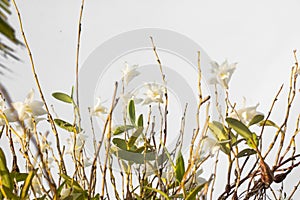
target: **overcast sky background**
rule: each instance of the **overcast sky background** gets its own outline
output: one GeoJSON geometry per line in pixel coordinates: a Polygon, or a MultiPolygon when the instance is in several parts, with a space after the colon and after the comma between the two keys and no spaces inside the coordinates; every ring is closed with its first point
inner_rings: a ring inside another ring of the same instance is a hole
{"type": "MultiPolygon", "coordinates": [[[[222,63],[226,58],[231,62],[238,62],[238,67],[232,80],[230,90],[234,100],[241,101],[241,97],[245,96],[252,104],[259,101],[262,107],[268,104],[281,84],[289,79],[290,68],[294,62],[292,51],[300,47],[300,30],[298,22],[299,17],[298,10],[300,3],[296,0],[283,3],[278,1],[236,1],[232,0],[226,1],[190,1],[185,3],[178,1],[136,1],[132,0],[120,1],[92,1],[86,2],[82,25],[82,37],[80,63],[82,64],[92,51],[106,40],[121,33],[135,29],[149,27],[164,28],[178,32],[192,39],[200,45],[212,59],[222,63]]],[[[39,76],[45,91],[52,91],[57,89],[69,91],[74,79],[77,29],[80,1],[33,1],[29,3],[23,1],[17,2],[22,15],[25,30],[34,58],[39,76]]],[[[16,75],[11,75],[14,81],[6,81],[9,87],[22,89],[24,94],[18,93],[22,97],[29,88],[33,87],[32,75],[29,69],[29,62],[25,49],[19,49],[18,52],[22,59],[23,63],[13,62],[12,65],[16,75]]],[[[14,16],[11,21],[17,25],[17,20],[14,16]]]]}
{"type": "MultiPolygon", "coordinates": [[[[229,0],[225,1],[215,1],[193,0],[188,1],[170,0],[153,0],[149,1],[135,0],[123,0],[97,1],[86,1],[82,24],[82,33],[80,63],[81,65],[94,49],[110,38],[123,32],[141,28],[151,27],[169,29],[187,36],[199,44],[214,61],[223,62],[226,58],[230,62],[238,62],[237,69],[230,83],[230,91],[232,100],[241,103],[243,95],[251,106],[260,103],[259,110],[266,112],[270,106],[272,100],[281,84],[285,83],[286,92],[291,67],[294,63],[293,50],[298,48],[300,56],[300,29],[299,18],[300,1],[296,0],[282,1],[273,1],[269,0],[261,1],[256,0],[248,1],[229,0]]],[[[55,103],[51,97],[51,92],[59,90],[64,91],[69,91],[74,82],[75,62],[78,20],[81,1],[63,0],[43,1],[39,0],[23,1],[18,0],[17,3],[22,16],[24,29],[33,54],[38,74],[47,98],[50,103],[55,103]]],[[[30,63],[25,48],[19,48],[17,52],[23,62],[9,61],[14,74],[10,74],[6,77],[1,77],[5,86],[10,90],[13,98],[17,100],[22,100],[29,90],[35,87],[30,69],[30,63]]],[[[278,113],[282,113],[285,100],[282,95],[276,109],[278,113]]],[[[14,15],[11,20],[15,25],[20,39],[16,15],[14,15]]],[[[274,118],[281,119],[277,114],[274,118]]]]}

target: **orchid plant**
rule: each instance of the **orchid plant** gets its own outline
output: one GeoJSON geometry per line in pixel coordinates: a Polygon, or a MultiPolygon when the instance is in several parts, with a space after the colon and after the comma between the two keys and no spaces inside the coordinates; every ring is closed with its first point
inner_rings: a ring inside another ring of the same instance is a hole
{"type": "MultiPolygon", "coordinates": [[[[108,176],[103,169],[109,170],[111,180],[110,184],[114,191],[114,199],[154,199],[158,198],[169,199],[183,199],[216,198],[213,194],[214,185],[218,177],[217,170],[218,156],[224,156],[228,158],[228,167],[227,182],[224,186],[224,192],[219,194],[218,199],[239,199],[262,198],[271,195],[278,199],[291,199],[297,190],[292,191],[289,197],[282,190],[277,195],[273,188],[274,183],[284,183],[289,174],[299,165],[295,139],[298,132],[298,126],[290,139],[289,144],[283,152],[283,142],[286,136],[286,124],[279,126],[267,116],[257,110],[259,104],[246,107],[245,102],[242,108],[236,109],[236,104],[232,104],[227,96],[224,100],[227,106],[225,114],[220,113],[220,121],[211,121],[208,115],[201,135],[196,131],[192,138],[189,157],[182,156],[180,145],[173,149],[167,149],[163,136],[157,140],[153,136],[149,128],[149,124],[155,125],[151,118],[151,111],[147,118],[136,110],[136,104],[158,106],[165,104],[166,100],[164,94],[166,90],[164,84],[154,83],[146,83],[142,89],[144,93],[137,91],[119,94],[126,109],[123,125],[117,125],[103,132],[103,137],[98,146],[100,149],[103,145],[109,162],[105,163],[98,157],[97,150],[94,158],[88,157],[85,151],[85,142],[88,137],[87,130],[82,130],[77,122],[71,123],[58,118],[54,119],[55,125],[72,134],[66,140],[66,150],[62,153],[63,157],[71,156],[76,170],[71,176],[68,168],[62,168],[63,164],[52,145],[47,139],[49,132],[43,133],[37,130],[37,123],[46,120],[45,116],[47,112],[42,101],[34,100],[34,91],[31,89],[24,102],[6,102],[3,93],[0,106],[2,133],[6,132],[7,138],[12,141],[11,150],[15,156],[14,150],[17,145],[21,146],[20,152],[25,159],[27,172],[21,173],[15,158],[13,168],[9,170],[4,152],[1,148],[1,198],[16,199],[28,198],[45,199],[100,199],[111,196],[106,188],[110,183],[104,177],[108,176]],[[267,151],[262,152],[263,132],[272,126],[276,133],[267,151]],[[121,172],[122,192],[118,191],[117,176],[109,163],[114,158],[118,160],[121,172]],[[273,167],[265,161],[281,134],[280,145],[273,167]],[[215,169],[208,178],[203,175],[206,170],[203,165],[215,159],[215,169]],[[97,192],[97,178],[101,180],[103,189],[97,192]],[[52,173],[58,170],[60,175],[56,182],[52,173]],[[29,148],[32,141],[36,149],[29,148]],[[39,163],[34,154],[39,154],[39,163]],[[248,166],[252,166],[251,170],[247,170],[248,166]]],[[[220,67],[214,61],[212,73],[216,76],[210,84],[220,84],[222,89],[228,91],[230,79],[237,64],[229,65],[226,60],[220,67]]],[[[100,117],[108,124],[112,121],[109,116],[113,114],[112,110],[103,105],[99,97],[96,104],[91,110],[91,118],[100,117]]],[[[140,74],[137,65],[130,67],[126,63],[123,75],[124,87],[140,74]]],[[[77,106],[73,96],[60,92],[54,92],[53,97],[64,103],[72,104],[76,112],[77,106]]],[[[296,91],[296,83],[299,69],[297,62],[291,74],[292,91],[296,91]]],[[[209,103],[209,98],[199,99],[200,110],[202,106],[209,103]]],[[[296,92],[291,92],[288,97],[291,106],[296,92]]]]}

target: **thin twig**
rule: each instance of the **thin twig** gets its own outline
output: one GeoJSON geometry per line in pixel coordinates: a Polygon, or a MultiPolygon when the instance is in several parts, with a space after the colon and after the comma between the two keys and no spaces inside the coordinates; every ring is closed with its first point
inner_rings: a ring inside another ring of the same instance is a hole
{"type": "Polygon", "coordinates": [[[213,196],[214,186],[216,181],[216,177],[217,169],[219,158],[218,159],[219,155],[219,150],[216,155],[216,157],[214,169],[213,175],[214,179],[213,177],[210,193],[210,200],[213,200],[213,196]]]}
{"type": "Polygon", "coordinates": [[[60,165],[61,163],[60,169],[60,173],[66,173],[66,170],[64,162],[63,157],[60,146],[60,143],[57,130],[54,121],[50,112],[48,106],[44,97],[42,89],[36,72],[34,61],[25,33],[23,27],[23,25],[20,13],[17,5],[15,1],[16,0],[12,0],[13,3],[18,16],[19,25],[20,27],[20,31],[22,32],[22,36],[28,53],[30,59],[32,72],[40,95],[40,97],[44,104],[48,117],[48,119],[51,125],[51,127],[56,139],[56,145],[60,159],[60,165]]]}
{"type": "Polygon", "coordinates": [[[113,112],[116,102],[116,95],[118,86],[118,82],[115,82],[115,88],[112,100],[112,102],[109,114],[107,119],[108,123],[107,142],[105,157],[103,170],[102,181],[101,196],[104,197],[104,191],[106,180],[106,174],[108,158],[111,155],[109,155],[111,143],[112,125],[112,116],[113,112]]]}
{"type": "Polygon", "coordinates": [[[292,200],[292,198],[297,190],[300,184],[300,179],[298,182],[294,187],[294,188],[291,193],[287,199],[288,200],[292,200]]]}
{"type": "Polygon", "coordinates": [[[79,61],[80,49],[81,33],[82,19],[84,7],[85,0],[82,0],[81,4],[79,17],[78,24],[78,30],[77,41],[76,58],[76,67],[75,65],[76,73],[76,82],[75,86],[76,90],[76,99],[78,111],[79,123],[80,125],[80,118],[79,101],[79,61]]]}
{"type": "MultiPolygon", "coordinates": [[[[270,108],[267,116],[262,126],[261,132],[260,135],[260,139],[262,142],[262,137],[264,132],[264,129],[266,125],[267,121],[269,118],[272,112],[276,102],[278,99],[278,97],[281,92],[283,88],[283,84],[282,84],[273,101],[270,108]]],[[[266,158],[268,154],[269,154],[273,147],[277,139],[278,135],[281,130],[279,128],[275,135],[273,141],[272,139],[272,143],[269,146],[268,150],[267,151],[264,155],[263,158],[266,158]]],[[[260,151],[262,151],[262,143],[261,141],[260,144],[260,151]]]]}
{"type": "Polygon", "coordinates": [[[163,144],[165,145],[167,136],[167,122],[168,106],[168,93],[167,86],[166,77],[163,71],[162,64],[158,54],[152,37],[150,37],[152,45],[153,50],[156,57],[157,62],[159,65],[160,72],[162,76],[162,80],[164,85],[165,92],[164,90],[165,100],[164,117],[164,131],[163,129],[164,135],[164,140],[163,144]]]}

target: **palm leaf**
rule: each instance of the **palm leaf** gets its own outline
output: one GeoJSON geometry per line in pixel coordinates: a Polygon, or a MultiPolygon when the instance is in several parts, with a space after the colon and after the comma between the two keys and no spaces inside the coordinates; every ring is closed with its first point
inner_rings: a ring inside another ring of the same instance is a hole
{"type": "MultiPolygon", "coordinates": [[[[16,37],[14,28],[12,26],[9,22],[8,19],[11,14],[10,7],[10,1],[8,0],[0,0],[0,54],[4,59],[11,58],[15,60],[19,60],[19,58],[15,55],[14,51],[15,45],[19,45],[22,44],[16,37]]],[[[3,70],[8,71],[10,71],[8,67],[4,66],[6,65],[2,63],[4,61],[0,61],[0,69],[0,74],[4,74],[3,70]]]]}

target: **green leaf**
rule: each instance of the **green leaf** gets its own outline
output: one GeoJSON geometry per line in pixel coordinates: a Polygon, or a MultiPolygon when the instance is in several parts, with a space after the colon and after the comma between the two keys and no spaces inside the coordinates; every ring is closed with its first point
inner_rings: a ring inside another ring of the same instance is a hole
{"type": "Polygon", "coordinates": [[[192,200],[196,199],[197,194],[202,190],[206,183],[206,182],[202,184],[197,186],[187,195],[186,200],[192,200]]]}
{"type": "Polygon", "coordinates": [[[242,137],[246,139],[248,146],[254,149],[256,149],[256,148],[258,144],[258,139],[255,133],[252,133],[246,125],[245,125],[240,121],[236,119],[232,118],[226,118],[226,121],[230,127],[234,129],[237,133],[238,134],[242,136],[242,137]]]}
{"type": "Polygon", "coordinates": [[[162,196],[167,200],[169,200],[169,198],[167,194],[162,191],[155,188],[145,186],[144,188],[150,190],[151,190],[158,193],[162,196]]]}
{"type": "Polygon", "coordinates": [[[96,196],[92,197],[91,200],[100,200],[100,194],[98,193],[97,192],[96,196]]]}
{"type": "Polygon", "coordinates": [[[245,149],[241,151],[240,151],[237,156],[239,158],[252,155],[256,154],[256,151],[252,149],[245,149]]]}
{"type": "Polygon", "coordinates": [[[213,123],[209,123],[209,128],[214,135],[215,137],[218,141],[220,143],[221,149],[225,154],[229,155],[230,153],[230,146],[229,142],[225,142],[224,144],[224,141],[228,141],[229,139],[228,132],[230,132],[230,140],[232,147],[235,142],[236,144],[236,136],[225,126],[221,123],[216,121],[211,122],[213,123]]]}
{"type": "Polygon", "coordinates": [[[179,153],[176,160],[176,170],[175,172],[177,181],[180,183],[181,182],[185,172],[185,166],[184,159],[181,152],[179,152],[179,153]]]}
{"type": "Polygon", "coordinates": [[[59,126],[61,128],[68,131],[69,132],[74,132],[74,126],[71,124],[61,119],[54,119],[55,124],[59,126]]]}
{"type": "Polygon", "coordinates": [[[73,188],[75,192],[83,193],[84,191],[83,189],[78,182],[71,178],[65,174],[60,174],[63,179],[64,177],[64,181],[65,180],[67,185],[72,188],[73,188]]]}
{"type": "Polygon", "coordinates": [[[1,0],[0,3],[1,10],[2,8],[7,14],[11,14],[11,11],[9,9],[9,2],[8,4],[6,3],[4,2],[6,1],[1,0]]]}
{"type": "Polygon", "coordinates": [[[59,100],[66,103],[71,103],[69,104],[73,103],[73,99],[68,95],[64,93],[60,92],[56,92],[51,95],[58,100],[59,100]]]}
{"type": "Polygon", "coordinates": [[[11,178],[10,175],[9,171],[7,167],[5,155],[1,147],[0,149],[0,177],[2,182],[2,186],[4,186],[10,190],[11,192],[13,189],[13,183],[11,178]]]}
{"type": "Polygon", "coordinates": [[[71,89],[71,94],[70,96],[73,100],[74,92],[74,87],[73,85],[71,89]]]}
{"type": "Polygon", "coordinates": [[[259,125],[261,126],[265,125],[266,126],[272,126],[278,128],[280,127],[274,122],[270,120],[264,120],[260,122],[259,125]]]}
{"type": "Polygon", "coordinates": [[[143,114],[140,114],[138,118],[138,119],[137,123],[138,127],[143,127],[143,114]]]}
{"type": "Polygon", "coordinates": [[[58,197],[61,193],[61,192],[63,189],[66,183],[66,181],[63,181],[62,184],[60,184],[56,191],[56,196],[58,197]]]}
{"type": "Polygon", "coordinates": [[[249,126],[256,124],[260,122],[264,119],[264,115],[260,114],[256,115],[251,119],[251,120],[248,125],[249,126]]]}
{"type": "Polygon", "coordinates": [[[184,196],[181,192],[180,194],[176,194],[171,196],[171,199],[184,199],[184,196]]]}
{"type": "Polygon", "coordinates": [[[279,131],[284,134],[286,134],[284,133],[286,132],[281,129],[280,128],[276,123],[270,120],[264,120],[260,122],[259,125],[260,126],[270,126],[274,127],[281,130],[279,130],[279,131]]]}
{"type": "Polygon", "coordinates": [[[111,150],[114,155],[119,159],[132,162],[139,164],[144,164],[144,158],[143,154],[139,153],[137,153],[129,151],[122,149],[118,149],[112,148],[111,150]]]}
{"type": "MultiPolygon", "coordinates": [[[[209,128],[212,132],[218,141],[220,141],[220,142],[225,140],[229,140],[228,133],[229,132],[228,128],[221,123],[216,121],[211,122],[213,123],[209,123],[209,128]]],[[[234,143],[236,142],[236,138],[234,134],[230,131],[230,138],[233,144],[234,143]]]]}
{"type": "MultiPolygon", "coordinates": [[[[10,42],[11,42],[16,45],[22,44],[16,37],[15,31],[13,27],[9,24],[10,19],[9,21],[8,15],[12,14],[11,13],[10,8],[10,2],[12,1],[6,0],[1,0],[0,3],[0,32],[1,36],[0,40],[0,49],[1,55],[4,59],[5,61],[9,56],[12,58],[16,60],[20,60],[14,53],[14,48],[11,47],[13,46],[10,46],[10,42]],[[9,41],[5,40],[7,38],[9,41]]],[[[0,75],[2,75],[5,73],[1,70],[3,69],[7,71],[12,72],[8,67],[3,64],[6,63],[2,61],[0,65],[0,75]]]]}
{"type": "Polygon", "coordinates": [[[136,119],[135,111],[135,107],[134,100],[130,100],[128,107],[128,112],[130,120],[132,125],[135,125],[136,119]]]}
{"type": "Polygon", "coordinates": [[[228,136],[227,136],[225,131],[224,130],[223,124],[219,123],[221,122],[214,121],[211,123],[209,123],[209,128],[218,140],[219,141],[224,140],[228,140],[228,136]]]}
{"type": "Polygon", "coordinates": [[[135,143],[138,137],[142,134],[143,128],[144,127],[141,127],[137,128],[137,129],[132,135],[129,139],[128,143],[128,147],[132,147],[135,143]]]}
{"type": "Polygon", "coordinates": [[[231,154],[230,153],[230,147],[229,142],[225,143],[219,143],[220,147],[220,150],[226,154],[227,155],[231,154]]]}
{"type": "Polygon", "coordinates": [[[0,190],[2,194],[5,198],[5,199],[14,200],[20,200],[20,198],[11,191],[13,190],[8,188],[5,186],[3,184],[1,188],[0,186],[0,190]]]}
{"type": "Polygon", "coordinates": [[[236,142],[231,145],[234,146],[235,146],[239,144],[241,142],[246,140],[243,138],[236,141],[236,142]]]}
{"type": "Polygon", "coordinates": [[[111,150],[114,155],[119,158],[119,159],[128,161],[133,162],[137,164],[144,164],[146,160],[147,161],[151,161],[155,160],[156,156],[155,157],[155,152],[148,152],[144,154],[142,153],[138,153],[133,151],[125,150],[118,148],[119,149],[113,148],[111,150]]]}
{"type": "Polygon", "coordinates": [[[145,149],[145,147],[144,146],[140,146],[142,147],[139,147],[135,150],[133,151],[137,153],[142,153],[145,149]]]}
{"type": "Polygon", "coordinates": [[[28,173],[23,173],[15,172],[11,172],[10,175],[12,180],[15,180],[17,182],[25,181],[28,175],[28,173]]]}
{"type": "Polygon", "coordinates": [[[115,144],[118,148],[125,150],[127,150],[127,142],[123,139],[118,138],[114,138],[112,141],[114,145],[115,144]]]}
{"type": "Polygon", "coordinates": [[[247,140],[247,139],[252,138],[252,133],[246,125],[245,125],[240,121],[236,119],[232,118],[226,118],[226,121],[230,127],[234,129],[236,132],[247,140]]]}
{"type": "Polygon", "coordinates": [[[16,44],[20,44],[20,41],[17,40],[15,36],[15,30],[6,22],[8,21],[3,20],[0,16],[0,33],[1,33],[7,38],[11,41],[16,44]]]}
{"type": "Polygon", "coordinates": [[[29,187],[31,186],[32,180],[34,176],[35,175],[37,170],[33,170],[31,171],[30,171],[27,177],[21,190],[21,196],[20,194],[21,199],[25,199],[28,195],[29,187]]]}
{"type": "Polygon", "coordinates": [[[256,134],[254,132],[252,135],[252,138],[249,138],[247,141],[248,146],[254,149],[256,149],[256,148],[258,145],[259,141],[256,134]]]}
{"type": "Polygon", "coordinates": [[[132,129],[136,127],[133,125],[120,125],[122,126],[118,126],[113,132],[113,135],[118,135],[124,132],[132,129]]]}

